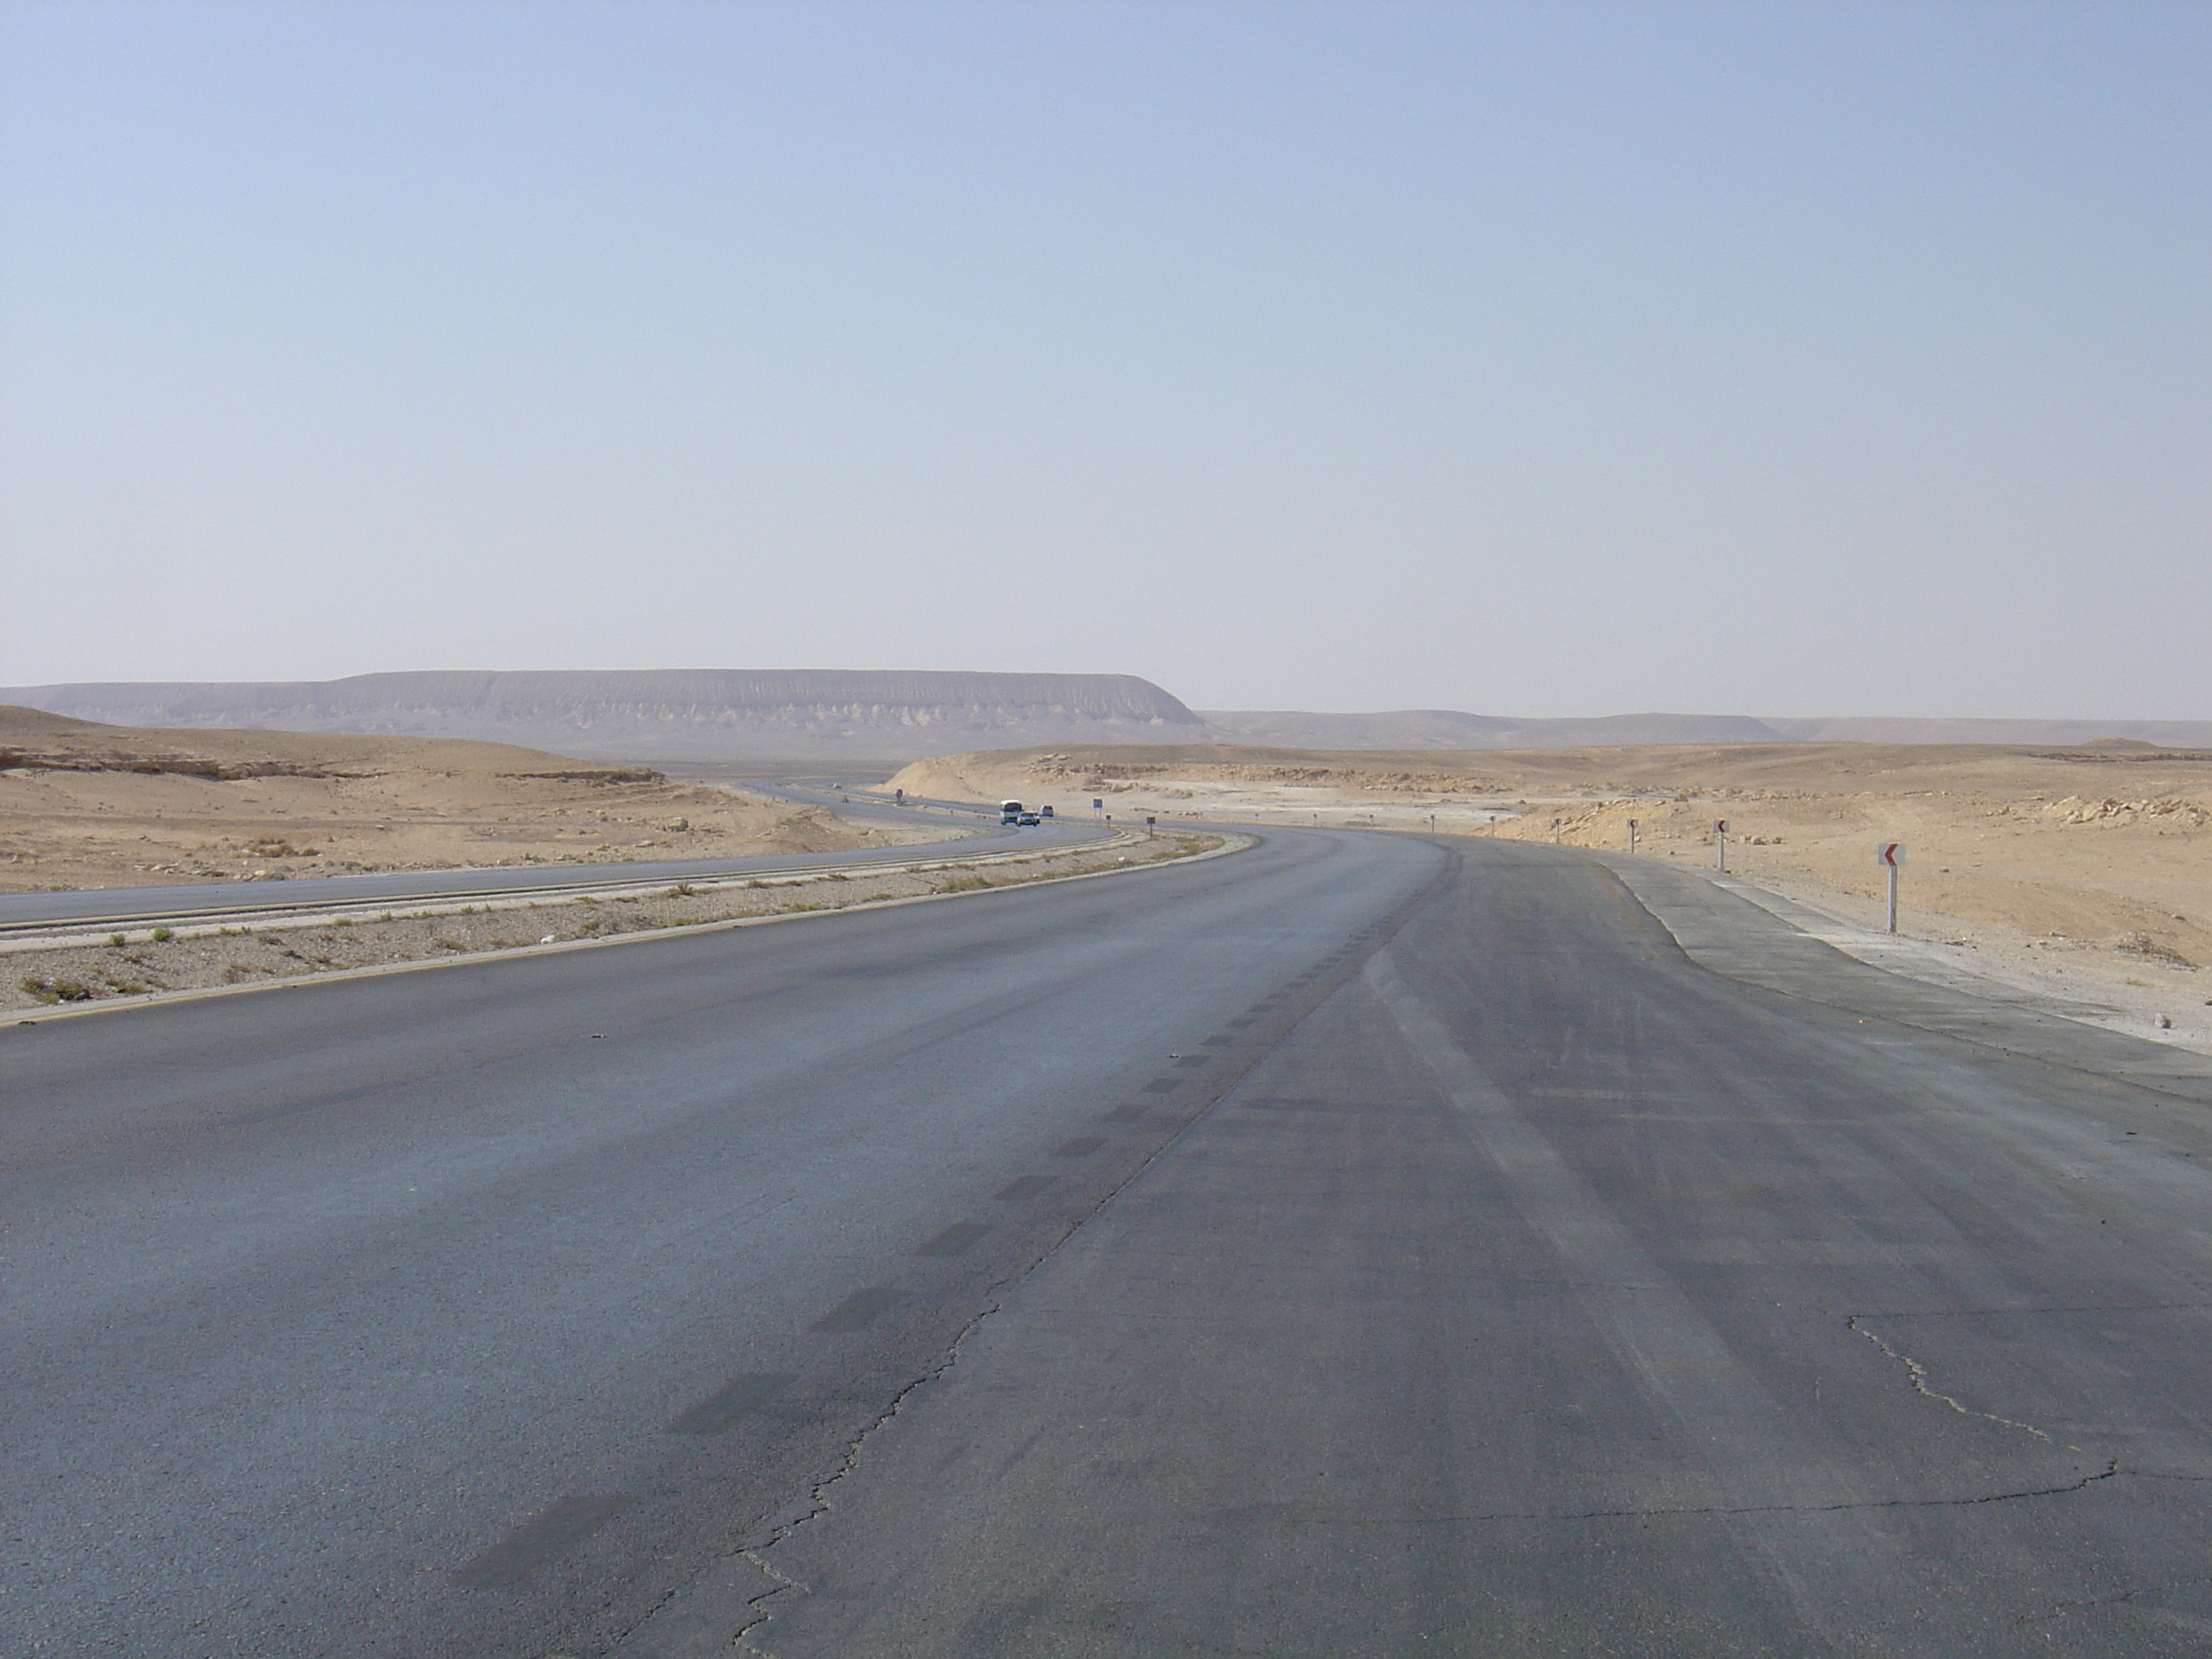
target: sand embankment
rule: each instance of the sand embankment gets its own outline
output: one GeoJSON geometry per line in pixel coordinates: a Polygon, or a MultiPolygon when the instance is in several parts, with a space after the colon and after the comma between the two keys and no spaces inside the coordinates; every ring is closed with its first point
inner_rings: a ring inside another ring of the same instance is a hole
{"type": "Polygon", "coordinates": [[[473,741],[251,731],[151,730],[102,725],[22,708],[0,706],[0,891],[143,885],[444,867],[726,856],[883,844],[884,832],[857,830],[825,811],[672,781],[649,769],[592,764],[534,750],[473,741]]]}

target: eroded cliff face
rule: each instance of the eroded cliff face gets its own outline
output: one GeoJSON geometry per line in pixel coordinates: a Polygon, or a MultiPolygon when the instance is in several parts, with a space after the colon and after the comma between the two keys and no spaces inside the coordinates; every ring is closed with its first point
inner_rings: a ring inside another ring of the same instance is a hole
{"type": "Polygon", "coordinates": [[[598,756],[712,759],[851,756],[899,759],[975,746],[1066,741],[1188,742],[1204,737],[1204,724],[1172,695],[1136,676],[811,670],[702,670],[692,671],[387,673],[324,682],[64,684],[0,690],[1,701],[87,720],[164,728],[243,728],[480,738],[598,756]]]}

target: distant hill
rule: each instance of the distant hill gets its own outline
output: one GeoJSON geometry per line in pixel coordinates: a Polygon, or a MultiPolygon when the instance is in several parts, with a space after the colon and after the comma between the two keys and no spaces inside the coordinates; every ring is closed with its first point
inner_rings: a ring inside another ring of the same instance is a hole
{"type": "Polygon", "coordinates": [[[1443,710],[1410,710],[1365,714],[1249,711],[1203,711],[1200,715],[1218,742],[1285,748],[1401,750],[1525,749],[1662,744],[1776,742],[1784,736],[1769,724],[1747,716],[1643,714],[1589,718],[1514,719],[1443,710]]]}
{"type": "Polygon", "coordinates": [[[1765,723],[1781,735],[1796,741],[1850,741],[1906,743],[2044,744],[2077,746],[2112,739],[2130,739],[2170,748],[2212,748],[2212,721],[2118,720],[2115,720],[1846,717],[1814,719],[1769,719],[1765,723]]]}
{"type": "Polygon", "coordinates": [[[616,759],[902,759],[972,748],[1060,742],[1203,742],[1206,727],[1177,698],[1135,676],[908,672],[705,670],[692,671],[378,673],[330,681],[264,683],[124,683],[59,684],[0,690],[0,701],[109,724],[167,728],[244,728],[480,738],[616,759]]]}
{"type": "Polygon", "coordinates": [[[661,775],[644,767],[581,767],[570,757],[478,740],[396,735],[217,729],[143,729],[87,720],[0,702],[0,770],[26,767],[45,772],[107,773],[143,777],[168,775],[225,781],[254,778],[372,778],[398,772],[617,782],[658,782],[661,775]]]}
{"type": "Polygon", "coordinates": [[[0,688],[0,701],[77,718],[139,727],[261,729],[483,739],[610,760],[817,763],[854,769],[967,751],[1060,744],[1233,744],[1318,750],[1447,750],[1802,741],[2075,744],[2116,738],[2186,748],[2212,748],[2212,721],[1967,720],[1881,718],[1786,719],[1656,713],[1569,719],[1514,718],[1436,709],[1351,714],[1285,711],[1194,711],[1156,684],[1129,675],[822,670],[701,670],[689,671],[383,673],[328,681],[266,683],[109,683],[0,688]]]}

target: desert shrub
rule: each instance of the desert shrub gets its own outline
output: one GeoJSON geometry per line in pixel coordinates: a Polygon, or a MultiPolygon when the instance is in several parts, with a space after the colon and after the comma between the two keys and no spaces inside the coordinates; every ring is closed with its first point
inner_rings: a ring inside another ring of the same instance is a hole
{"type": "Polygon", "coordinates": [[[94,991],[82,981],[70,978],[52,978],[32,975],[18,981],[21,988],[41,1004],[51,1005],[60,1002],[87,1000],[94,997],[94,991]]]}
{"type": "Polygon", "coordinates": [[[246,851],[254,857],[269,858],[319,856],[319,850],[309,847],[295,847],[285,838],[264,836],[252,839],[246,843],[246,851]]]}

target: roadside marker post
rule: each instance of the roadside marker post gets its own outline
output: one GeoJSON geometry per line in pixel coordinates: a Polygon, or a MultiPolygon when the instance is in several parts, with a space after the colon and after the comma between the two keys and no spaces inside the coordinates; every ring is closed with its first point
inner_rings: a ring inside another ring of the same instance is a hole
{"type": "Polygon", "coordinates": [[[1628,836],[1628,849],[1630,855],[1634,856],[1637,851],[1638,830],[1638,826],[1636,819],[1632,818],[1626,821],[1628,836]]]}
{"type": "Polygon", "coordinates": [[[1887,878],[1887,931],[1893,935],[1898,930],[1898,901],[1899,871],[1904,858],[1904,844],[1896,842],[1884,842],[1877,846],[1877,863],[1884,869],[1887,878]]]}
{"type": "Polygon", "coordinates": [[[1562,837],[1562,819],[1555,817],[1552,821],[1553,836],[1552,839],[1554,845],[1560,844],[1562,837]]]}
{"type": "Polygon", "coordinates": [[[1722,872],[1726,872],[1726,859],[1728,822],[1724,819],[1717,819],[1714,824],[1717,845],[1717,869],[1722,872]]]}
{"type": "Polygon", "coordinates": [[[1147,839],[1155,838],[1156,817],[1147,816],[1145,821],[1147,827],[1147,839]]]}

